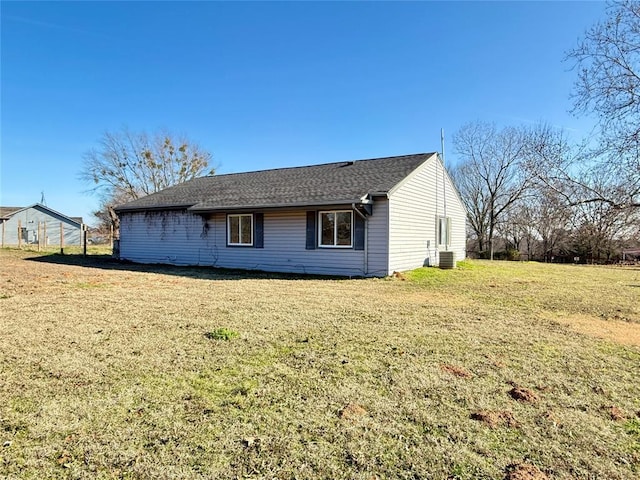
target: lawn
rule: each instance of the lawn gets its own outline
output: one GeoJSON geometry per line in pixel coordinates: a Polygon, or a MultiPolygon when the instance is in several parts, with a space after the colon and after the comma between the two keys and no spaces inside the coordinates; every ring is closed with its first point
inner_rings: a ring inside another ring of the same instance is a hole
{"type": "Polygon", "coordinates": [[[640,268],[465,261],[455,270],[422,269],[386,279],[330,279],[251,274],[218,270],[119,264],[104,256],[57,255],[0,249],[0,478],[124,478],[157,479],[227,478],[328,479],[634,479],[640,476],[640,268]]]}

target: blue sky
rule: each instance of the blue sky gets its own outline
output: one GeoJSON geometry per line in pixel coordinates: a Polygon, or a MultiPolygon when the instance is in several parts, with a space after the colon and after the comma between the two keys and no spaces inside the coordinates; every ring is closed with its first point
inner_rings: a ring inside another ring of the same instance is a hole
{"type": "Polygon", "coordinates": [[[542,121],[564,128],[576,138],[588,135],[595,121],[570,115],[570,94],[575,75],[563,58],[589,26],[605,16],[604,2],[306,2],[292,3],[258,2],[1,2],[1,128],[0,205],[25,206],[39,201],[43,190],[49,207],[72,216],[82,215],[88,223],[99,201],[78,178],[83,153],[97,144],[103,132],[122,128],[151,131],[161,128],[187,135],[212,153],[217,173],[226,173],[440,150],[440,128],[445,128],[447,163],[456,163],[450,136],[468,121],[484,120],[507,126],[542,121]]]}

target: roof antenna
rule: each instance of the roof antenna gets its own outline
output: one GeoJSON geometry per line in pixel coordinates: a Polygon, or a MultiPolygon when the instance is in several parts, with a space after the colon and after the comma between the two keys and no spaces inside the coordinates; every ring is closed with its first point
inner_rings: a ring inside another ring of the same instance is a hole
{"type": "Polygon", "coordinates": [[[41,199],[40,204],[45,205],[43,206],[47,206],[46,203],[46,201],[44,191],[41,191],[41,199]]]}
{"type": "Polygon", "coordinates": [[[445,156],[445,147],[444,134],[444,130],[445,129],[441,128],[441,155],[443,164],[445,167],[446,169],[445,156]]]}
{"type": "MultiPolygon", "coordinates": [[[[445,129],[441,128],[441,139],[442,161],[442,180],[443,202],[443,214],[446,219],[447,217],[447,208],[446,175],[445,149],[444,138],[444,130],[445,129]]],[[[446,239],[447,241],[445,247],[448,252],[449,249],[450,240],[449,235],[447,232],[446,239]]]]}

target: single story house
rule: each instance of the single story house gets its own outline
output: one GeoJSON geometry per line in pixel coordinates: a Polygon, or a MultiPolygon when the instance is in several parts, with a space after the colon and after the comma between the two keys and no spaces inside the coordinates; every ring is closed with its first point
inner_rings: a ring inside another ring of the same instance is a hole
{"type": "Polygon", "coordinates": [[[27,207],[0,207],[0,220],[2,236],[2,247],[34,244],[59,246],[62,231],[63,245],[67,246],[76,245],[81,246],[83,230],[83,221],[81,217],[70,217],[56,211],[40,203],[37,203],[27,207]]]}
{"type": "Polygon", "coordinates": [[[464,259],[466,210],[437,153],[419,154],[203,177],[194,179],[117,207],[116,211],[120,218],[119,258],[141,263],[162,263],[178,265],[198,265],[266,271],[351,276],[386,276],[394,272],[439,264],[441,251],[453,252],[456,260],[464,259]]]}

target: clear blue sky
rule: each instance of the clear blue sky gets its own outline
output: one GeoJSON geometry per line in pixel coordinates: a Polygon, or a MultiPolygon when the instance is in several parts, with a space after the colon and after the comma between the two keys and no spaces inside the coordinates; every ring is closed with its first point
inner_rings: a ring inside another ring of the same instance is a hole
{"type": "Polygon", "coordinates": [[[23,206],[38,202],[43,190],[49,207],[71,216],[83,216],[88,223],[99,201],[78,178],[83,153],[96,145],[103,132],[127,128],[151,131],[161,128],[188,135],[212,153],[218,173],[226,173],[440,150],[440,128],[445,128],[447,162],[456,163],[450,136],[464,124],[477,119],[510,125],[542,121],[565,128],[575,136],[588,135],[594,121],[571,116],[569,97],[575,75],[562,58],[589,26],[604,16],[605,4],[597,2],[471,2],[249,3],[187,2],[1,2],[1,123],[0,205],[23,206]]]}

